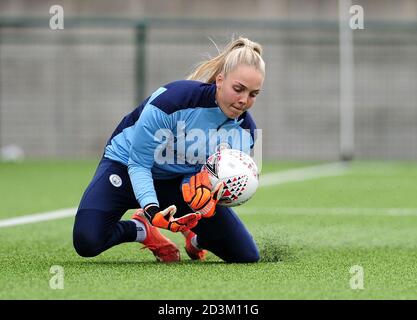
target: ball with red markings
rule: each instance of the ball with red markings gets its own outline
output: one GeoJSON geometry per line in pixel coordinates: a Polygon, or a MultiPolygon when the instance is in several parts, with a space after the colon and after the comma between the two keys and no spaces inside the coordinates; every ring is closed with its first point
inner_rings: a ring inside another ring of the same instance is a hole
{"type": "Polygon", "coordinates": [[[223,196],[217,204],[230,207],[240,205],[248,201],[255,193],[259,184],[259,173],[257,165],[250,156],[239,150],[233,149],[223,149],[218,151],[209,157],[202,169],[208,171],[210,180],[213,187],[220,181],[224,183],[223,196]]]}

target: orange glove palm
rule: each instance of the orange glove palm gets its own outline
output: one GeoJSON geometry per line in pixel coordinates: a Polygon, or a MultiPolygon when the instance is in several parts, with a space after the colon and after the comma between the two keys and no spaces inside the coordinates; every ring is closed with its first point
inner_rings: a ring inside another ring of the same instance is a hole
{"type": "Polygon", "coordinates": [[[177,210],[175,205],[170,206],[164,210],[159,210],[159,206],[153,205],[148,207],[144,211],[146,216],[153,226],[169,230],[173,232],[186,231],[191,229],[195,227],[198,223],[201,218],[201,214],[191,213],[178,218],[173,217],[177,210]]]}
{"type": "Polygon", "coordinates": [[[184,200],[196,213],[200,213],[203,217],[208,218],[215,214],[215,208],[222,195],[223,188],[224,186],[222,182],[218,183],[213,190],[211,190],[212,186],[209,179],[207,171],[202,171],[191,177],[189,183],[182,184],[182,192],[184,200]]]}

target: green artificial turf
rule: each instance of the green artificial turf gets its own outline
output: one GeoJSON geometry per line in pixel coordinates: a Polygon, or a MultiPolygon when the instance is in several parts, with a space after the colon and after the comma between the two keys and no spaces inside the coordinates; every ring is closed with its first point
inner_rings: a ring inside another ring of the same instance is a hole
{"type": "MultiPolygon", "coordinates": [[[[182,262],[173,264],[158,264],[149,250],[141,250],[138,243],[128,243],[117,246],[93,258],[79,258],[72,246],[72,231],[73,217],[22,225],[0,228],[0,299],[404,299],[417,299],[417,163],[354,162],[344,175],[294,182],[260,188],[252,200],[236,210],[256,241],[261,252],[261,262],[253,264],[226,264],[210,252],[205,262],[190,261],[183,248],[185,242],[181,235],[165,232],[181,248],[182,262]],[[55,274],[49,270],[55,265],[63,267],[64,289],[52,289],[55,274]],[[363,289],[353,289],[350,285],[357,274],[349,271],[356,265],[363,268],[363,289]]],[[[76,207],[83,192],[94,172],[97,161],[5,163],[0,163],[0,220],[63,208],[76,207]]],[[[308,163],[268,163],[263,166],[263,174],[311,165],[308,163]]]]}

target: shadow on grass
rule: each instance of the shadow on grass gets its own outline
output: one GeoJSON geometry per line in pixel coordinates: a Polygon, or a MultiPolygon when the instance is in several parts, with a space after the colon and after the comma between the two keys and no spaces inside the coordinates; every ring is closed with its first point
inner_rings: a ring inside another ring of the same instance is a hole
{"type": "Polygon", "coordinates": [[[124,260],[126,261],[114,260],[76,260],[66,261],[58,264],[68,267],[82,268],[97,267],[129,267],[129,268],[137,266],[138,267],[154,267],[175,268],[179,267],[206,268],[209,266],[214,266],[223,267],[241,265],[252,265],[254,266],[260,263],[281,262],[284,260],[281,260],[282,254],[276,255],[271,254],[271,249],[265,254],[268,256],[262,256],[259,263],[234,263],[226,262],[219,260],[198,261],[186,260],[178,262],[172,263],[163,263],[156,261],[152,261],[150,260],[146,261],[124,260]]]}
{"type": "Polygon", "coordinates": [[[204,262],[188,260],[172,263],[164,263],[154,260],[143,261],[137,260],[123,260],[125,261],[114,259],[116,260],[94,260],[94,258],[90,258],[92,259],[76,260],[66,261],[61,263],[62,265],[69,266],[79,267],[98,266],[130,266],[128,267],[137,266],[164,266],[173,267],[181,265],[186,266],[186,265],[193,266],[216,265],[225,265],[230,264],[222,261],[204,261],[204,262]]]}
{"type": "Polygon", "coordinates": [[[61,263],[61,265],[77,267],[100,266],[104,266],[108,267],[113,266],[117,266],[121,267],[126,266],[132,267],[137,266],[158,266],[175,267],[182,266],[205,267],[210,265],[213,266],[220,266],[235,265],[239,264],[244,265],[255,265],[259,263],[271,263],[295,261],[299,251],[291,248],[287,245],[274,246],[273,244],[265,244],[260,247],[261,260],[257,263],[235,263],[225,262],[221,260],[211,260],[200,262],[202,261],[185,260],[173,263],[164,263],[157,261],[149,260],[145,261],[135,260],[97,260],[91,259],[66,261],[61,263]]]}
{"type": "MultiPolygon", "coordinates": [[[[164,263],[154,260],[128,259],[121,260],[117,257],[105,257],[81,258],[63,262],[62,265],[71,265],[75,267],[102,266],[153,266],[187,266],[191,266],[195,267],[199,266],[203,267],[209,265],[218,266],[235,265],[238,263],[231,263],[225,262],[211,253],[206,261],[195,261],[181,255],[181,261],[173,263],[164,263]]],[[[262,237],[257,236],[256,240],[260,254],[260,259],[259,263],[295,262],[299,258],[302,248],[288,245],[284,239],[280,239],[275,235],[268,236],[264,234],[262,237]]],[[[256,263],[245,263],[248,265],[256,265],[256,263]]]]}

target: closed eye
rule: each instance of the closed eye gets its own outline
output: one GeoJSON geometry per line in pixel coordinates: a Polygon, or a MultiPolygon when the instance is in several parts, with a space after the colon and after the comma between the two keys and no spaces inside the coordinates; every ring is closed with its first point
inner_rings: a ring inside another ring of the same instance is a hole
{"type": "MultiPolygon", "coordinates": [[[[246,87],[242,85],[237,85],[239,86],[234,86],[233,89],[236,93],[240,93],[248,89],[246,87]]],[[[259,90],[255,90],[249,93],[250,97],[254,98],[259,94],[259,90]]]]}

